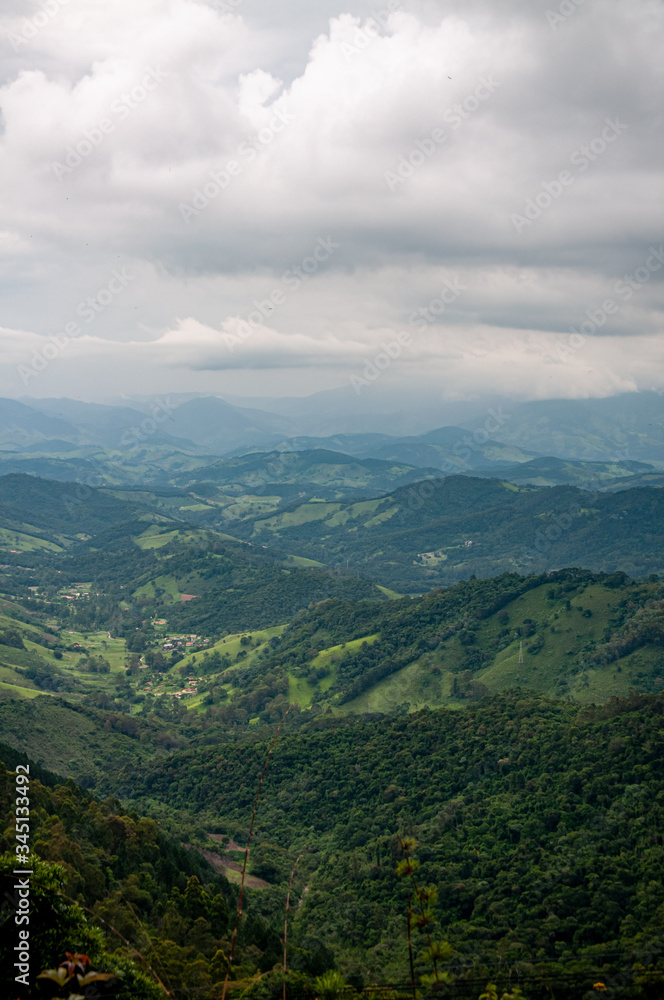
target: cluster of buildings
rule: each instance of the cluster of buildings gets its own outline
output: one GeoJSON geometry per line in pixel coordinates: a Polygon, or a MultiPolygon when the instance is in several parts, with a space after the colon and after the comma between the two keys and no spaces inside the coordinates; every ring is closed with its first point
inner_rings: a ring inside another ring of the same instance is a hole
{"type": "Polygon", "coordinates": [[[188,635],[177,635],[164,637],[165,639],[162,645],[163,651],[169,651],[185,647],[192,647],[195,645],[203,645],[208,644],[210,640],[194,634],[188,635]]]}
{"type": "MultiPolygon", "coordinates": [[[[179,691],[172,692],[173,696],[179,699],[183,697],[192,696],[198,694],[198,682],[196,676],[188,676],[186,686],[179,691]]],[[[157,689],[152,681],[148,681],[144,687],[144,691],[154,694],[155,697],[160,697],[169,692],[157,689]]]]}
{"type": "Polygon", "coordinates": [[[72,587],[59,591],[58,596],[65,599],[72,600],[83,598],[89,599],[89,590],[90,584],[74,584],[72,587]]]}

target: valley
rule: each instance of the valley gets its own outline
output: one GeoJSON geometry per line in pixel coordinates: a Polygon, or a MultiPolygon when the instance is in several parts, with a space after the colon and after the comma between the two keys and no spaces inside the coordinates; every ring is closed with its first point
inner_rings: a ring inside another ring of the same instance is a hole
{"type": "MultiPolygon", "coordinates": [[[[101,447],[102,407],[86,431],[96,451],[94,478],[62,451],[47,459],[2,458],[0,485],[0,757],[8,768],[25,759],[37,778],[39,864],[60,864],[76,925],[78,904],[87,906],[147,951],[180,1000],[222,996],[240,882],[246,891],[246,918],[231,980],[246,989],[275,966],[284,893],[294,879],[290,969],[306,983],[334,974],[359,991],[369,982],[400,983],[404,976],[403,888],[396,878],[400,836],[414,836],[424,876],[439,888],[434,920],[445,940],[446,974],[458,989],[478,993],[490,976],[518,976],[533,995],[566,981],[569,1000],[582,1000],[590,977],[617,975],[614,951],[639,957],[640,933],[654,934],[664,902],[651,883],[660,858],[661,711],[664,694],[664,546],[660,473],[654,461],[542,457],[490,443],[459,472],[450,468],[458,428],[393,445],[383,435],[363,458],[366,435],[348,435],[307,447],[211,456],[197,446],[151,443],[144,456],[101,447]],[[258,780],[277,727],[243,880],[241,871],[258,780]],[[110,870],[100,855],[109,827],[117,841],[110,870]]],[[[122,972],[124,986],[151,1000],[155,988],[136,956],[122,972]]],[[[126,959],[106,933],[86,946],[108,967],[126,959]]]]}
{"type": "Polygon", "coordinates": [[[664,0],[444,0],[389,0],[385,3],[242,0],[7,0],[0,15],[5,55],[0,97],[1,252],[0,395],[0,1000],[664,1000],[664,274],[662,150],[664,0]]]}

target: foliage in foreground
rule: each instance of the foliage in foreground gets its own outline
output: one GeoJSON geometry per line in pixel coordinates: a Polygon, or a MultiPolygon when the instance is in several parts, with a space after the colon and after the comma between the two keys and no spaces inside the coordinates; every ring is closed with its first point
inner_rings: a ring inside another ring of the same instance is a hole
{"type": "MultiPolygon", "coordinates": [[[[435,897],[439,929],[424,950],[446,938],[450,947],[440,953],[439,982],[450,977],[465,995],[476,996],[488,981],[509,995],[518,983],[533,997],[532,983],[554,985],[556,997],[580,1000],[594,982],[610,982],[616,998],[655,997],[662,982],[664,895],[662,883],[664,808],[664,696],[641,696],[593,710],[516,695],[474,706],[467,712],[422,712],[410,717],[364,721],[321,719],[309,730],[285,733],[276,746],[265,780],[249,867],[255,875],[269,876],[273,888],[248,893],[248,910],[240,926],[231,997],[241,986],[278,995],[285,895],[294,857],[304,851],[289,928],[289,993],[318,977],[323,990],[334,968],[355,990],[373,982],[407,983],[409,977],[406,915],[407,893],[422,901],[423,928],[435,897]],[[411,837],[419,839],[417,889],[397,877],[395,867],[411,837]]],[[[218,1000],[227,970],[236,889],[196,863],[194,855],[168,842],[153,821],[124,811],[117,800],[98,801],[72,784],[47,786],[35,780],[31,790],[38,883],[35,943],[41,968],[56,968],[65,951],[86,953],[98,971],[116,973],[124,991],[131,977],[145,977],[136,948],[178,998],[218,1000]]],[[[242,841],[267,747],[258,741],[176,753],[133,785],[141,800],[198,811],[199,820],[242,841]]],[[[11,847],[11,777],[3,771],[4,844],[11,847]]],[[[431,965],[416,942],[413,965],[417,980],[431,973],[431,965]]],[[[159,988],[147,979],[139,998],[159,988]]],[[[6,855],[5,870],[11,870],[13,855],[6,855]]]]}
{"type": "MultiPolygon", "coordinates": [[[[595,710],[518,695],[497,698],[462,712],[421,712],[409,717],[359,721],[321,717],[308,731],[283,734],[268,773],[256,829],[255,859],[269,859],[278,878],[280,851],[293,856],[305,850],[309,889],[294,917],[294,935],[305,930],[332,947],[342,972],[396,981],[407,975],[405,892],[393,869],[401,854],[399,835],[417,836],[423,884],[437,888],[440,928],[456,952],[456,969],[490,970],[495,962],[554,968],[620,968],[624,955],[647,954],[655,961],[652,942],[660,940],[664,926],[664,892],[659,875],[664,864],[664,753],[663,696],[636,696],[595,710]]],[[[137,794],[194,812],[213,829],[243,838],[254,785],[248,776],[259,774],[267,747],[262,741],[181,752],[151,769],[137,784],[137,794]]]]}

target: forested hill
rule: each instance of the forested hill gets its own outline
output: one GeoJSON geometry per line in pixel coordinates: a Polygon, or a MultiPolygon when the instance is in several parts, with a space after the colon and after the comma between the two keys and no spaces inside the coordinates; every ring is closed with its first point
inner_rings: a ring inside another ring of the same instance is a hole
{"type": "MultiPolygon", "coordinates": [[[[400,854],[396,833],[413,835],[419,843],[420,880],[438,888],[437,933],[455,946],[454,966],[553,969],[562,980],[573,969],[603,978],[632,967],[634,951],[646,952],[658,943],[664,914],[664,889],[661,884],[664,777],[664,696],[645,696],[586,710],[518,695],[493,699],[466,712],[421,712],[409,717],[358,721],[321,717],[305,731],[281,736],[269,765],[256,825],[256,855],[284,884],[292,859],[303,852],[309,890],[296,914],[296,925],[332,947],[343,970],[399,982],[407,961],[404,918],[406,889],[394,875],[400,854]]],[[[256,785],[267,751],[266,742],[186,750],[160,763],[123,790],[139,800],[160,800],[206,820],[211,830],[242,840],[247,830],[256,785]]],[[[558,992],[555,996],[582,997],[586,992],[558,992]]],[[[614,996],[641,996],[629,989],[614,996]]]]}
{"type": "MultiPolygon", "coordinates": [[[[194,999],[224,981],[233,913],[237,904],[237,889],[213,869],[197,851],[185,849],[183,843],[165,834],[156,821],[126,810],[113,796],[100,801],[73,784],[46,774],[32,762],[27,762],[29,774],[31,869],[30,960],[33,979],[42,969],[57,967],[69,951],[89,954],[95,970],[115,975],[110,985],[89,983],[85,996],[111,996],[121,1000],[159,1000],[165,995],[150,967],[175,996],[194,999]]],[[[246,954],[260,956],[263,964],[273,962],[278,955],[279,939],[249,900],[249,918],[239,950],[239,969],[246,954]]],[[[15,835],[12,823],[0,833],[0,873],[4,900],[12,900],[15,880],[15,835]]],[[[5,818],[11,816],[16,790],[15,761],[8,767],[0,762],[0,807],[5,818]]],[[[12,964],[3,962],[0,977],[4,996],[16,996],[12,964]]],[[[16,942],[14,921],[5,921],[1,934],[16,942]]],[[[16,757],[13,750],[0,743],[0,761],[16,757]]],[[[51,996],[48,992],[35,989],[21,996],[51,996]]]]}
{"type": "MultiPolygon", "coordinates": [[[[443,475],[438,468],[415,467],[413,463],[392,460],[386,461],[374,458],[362,458],[324,449],[313,450],[258,452],[220,460],[212,465],[197,469],[194,474],[196,492],[203,494],[203,484],[213,484],[221,488],[254,493],[274,493],[297,498],[298,494],[329,498],[363,492],[371,496],[393,490],[397,487],[419,481],[429,476],[439,477],[443,475]]],[[[184,487],[191,483],[192,472],[173,477],[174,482],[184,487]]]]}
{"type": "Polygon", "coordinates": [[[111,525],[126,522],[145,511],[136,504],[124,502],[104,492],[81,484],[56,482],[22,474],[11,474],[0,477],[0,547],[29,551],[37,547],[55,551],[75,538],[105,530],[111,525]]]}
{"type": "MultiPolygon", "coordinates": [[[[436,941],[447,941],[442,968],[455,994],[476,997],[486,982],[521,984],[529,1000],[551,995],[567,1000],[586,1000],[594,982],[603,982],[617,1000],[656,1000],[664,983],[663,951],[664,889],[660,878],[664,855],[664,695],[636,696],[585,709],[520,694],[510,693],[464,711],[425,711],[401,718],[317,718],[303,728],[287,720],[270,757],[258,809],[233,980],[268,972],[281,964],[284,901],[295,860],[299,859],[291,897],[289,964],[299,986],[319,994],[314,978],[334,967],[357,988],[370,983],[407,983],[409,974],[405,915],[410,885],[397,877],[401,835],[416,838],[417,882],[437,890],[430,925],[436,941]]],[[[272,737],[183,749],[122,779],[116,791],[130,801],[124,806],[112,796],[100,801],[71,783],[32,781],[33,962],[52,967],[69,951],[86,951],[98,969],[117,973],[112,992],[122,1000],[155,1000],[161,993],[138,968],[137,948],[179,1000],[221,996],[238,892],[222,875],[214,875],[201,858],[200,850],[229,878],[238,879],[236,859],[246,839],[259,779],[272,737]],[[144,812],[163,818],[199,850],[185,850],[144,812]],[[86,917],[73,900],[92,910],[86,917]]],[[[16,777],[0,765],[0,806],[9,815],[16,777]]],[[[427,972],[420,935],[416,931],[416,975],[427,972]]],[[[11,849],[15,833],[10,825],[3,833],[0,848],[11,849]]],[[[1,857],[3,876],[15,866],[13,851],[1,857]]],[[[276,975],[269,990],[281,987],[276,975]]]]}
{"type": "Polygon", "coordinates": [[[616,494],[591,492],[571,486],[546,487],[520,486],[498,480],[452,476],[401,488],[383,498],[355,503],[305,501],[279,512],[248,519],[232,527],[237,536],[280,546],[289,551],[336,566],[347,566],[380,583],[401,590],[421,590],[437,584],[450,584],[473,575],[486,578],[508,570],[529,573],[575,565],[612,572],[618,569],[637,577],[664,570],[664,490],[655,487],[626,490],[616,494]]]}
{"type": "MultiPolygon", "coordinates": [[[[224,543],[209,555],[210,585],[197,600],[165,606],[171,624],[198,621],[220,630],[230,622],[247,622],[238,632],[193,640],[165,641],[167,625],[118,611],[112,595],[66,602],[69,621],[45,634],[41,615],[53,613],[44,601],[44,612],[4,602],[0,634],[1,677],[7,696],[29,699],[0,704],[0,730],[8,741],[53,765],[57,746],[58,769],[96,783],[102,773],[114,774],[127,755],[142,761],[159,738],[171,745],[274,724],[291,702],[304,718],[325,713],[404,713],[425,707],[465,708],[477,700],[516,687],[588,704],[635,691],[657,693],[664,687],[664,583],[656,576],[636,582],[623,574],[596,574],[576,568],[528,577],[508,573],[486,581],[473,579],[417,597],[388,599],[365,582],[304,569],[291,573],[246,549],[246,563],[235,559],[224,543]],[[80,711],[60,721],[65,708],[34,697],[41,692],[57,693],[95,717],[85,721],[80,711]],[[66,626],[90,620],[108,621],[113,630],[79,636],[66,626]],[[281,612],[291,615],[286,624],[264,628],[252,626],[281,612]],[[102,732],[105,712],[112,732],[102,732]],[[63,747],[62,736],[70,728],[70,740],[63,747]],[[72,740],[80,729],[84,744],[72,740]],[[307,604],[317,592],[321,600],[307,604]]],[[[189,581],[188,552],[181,542],[170,542],[156,551],[173,550],[158,566],[181,560],[180,586],[189,581]]],[[[104,572],[112,574],[116,552],[108,551],[104,572]]],[[[168,580],[151,572],[162,585],[168,580]]]]}
{"type": "Polygon", "coordinates": [[[526,578],[511,573],[489,580],[470,580],[446,589],[437,588],[422,597],[384,602],[329,600],[310,608],[248,659],[229,660],[224,642],[197,658],[196,669],[200,670],[210,692],[210,716],[228,725],[242,724],[252,718],[268,721],[285,696],[312,710],[407,712],[419,707],[452,704],[459,707],[508,687],[519,686],[556,696],[599,702],[614,694],[627,694],[630,689],[658,692],[664,684],[664,664],[661,651],[664,640],[664,584],[657,579],[631,582],[624,574],[597,575],[581,570],[567,570],[526,578]]]}

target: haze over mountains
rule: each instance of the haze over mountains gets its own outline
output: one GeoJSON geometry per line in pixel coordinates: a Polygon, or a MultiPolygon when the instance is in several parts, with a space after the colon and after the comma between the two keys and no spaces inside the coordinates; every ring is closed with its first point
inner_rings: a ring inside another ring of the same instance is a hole
{"type": "MultiPolygon", "coordinates": [[[[448,975],[463,979],[462,950],[474,949],[484,910],[514,903],[484,859],[490,857],[520,885],[539,886],[543,830],[558,851],[562,829],[585,837],[575,797],[587,784],[589,801],[619,811],[629,783],[657,802],[661,753],[652,718],[660,717],[664,676],[664,468],[662,399],[655,393],[571,402],[554,400],[494,407],[433,427],[421,414],[393,414],[385,431],[377,414],[317,422],[306,398],[265,410],[206,395],[105,404],[66,399],[0,400],[0,746],[4,762],[28,761],[34,775],[55,786],[66,776],[96,795],[125,799],[99,827],[83,817],[105,815],[106,806],[80,792],[65,821],[56,819],[60,792],[38,793],[68,837],[47,838],[49,864],[86,852],[86,904],[130,929],[133,915],[122,895],[150,884],[150,956],[167,956],[180,1000],[221,997],[239,866],[226,842],[246,844],[256,751],[264,755],[281,719],[283,729],[267,776],[246,879],[247,919],[237,954],[250,974],[281,967],[275,911],[291,880],[300,901],[292,917],[292,963],[309,976],[337,968],[347,977],[403,978],[404,930],[393,886],[400,831],[415,830],[431,884],[444,885],[448,975]],[[114,846],[122,871],[103,867],[111,830],[132,838],[134,827],[177,862],[145,863],[114,846]],[[361,941],[353,929],[359,890],[368,898],[378,885],[388,902],[372,908],[361,941]],[[555,760],[555,810],[549,782],[555,760]]],[[[570,983],[561,946],[578,965],[578,985],[564,1000],[581,1000],[599,977],[596,955],[581,955],[598,933],[620,936],[622,952],[637,948],[629,921],[657,866],[629,822],[615,841],[634,875],[632,892],[618,878],[620,905],[612,925],[591,908],[590,886],[610,886],[605,837],[584,847],[584,872],[563,893],[572,924],[557,931],[547,953],[540,945],[540,919],[513,906],[504,929],[490,916],[481,945],[480,963],[492,963],[496,936],[518,933],[536,982],[570,983]]],[[[654,845],[661,823],[655,806],[637,810],[654,845]]],[[[561,889],[546,904],[560,911],[561,889]]],[[[157,1000],[144,986],[130,995],[157,1000]]],[[[510,962],[522,971],[522,945],[510,962]]]]}
{"type": "Polygon", "coordinates": [[[342,400],[337,400],[336,425],[326,434],[317,433],[317,396],[293,401],[290,414],[234,405],[214,396],[202,396],[179,401],[170,397],[131,401],[121,406],[62,399],[0,400],[0,445],[3,452],[55,453],[97,448],[128,449],[149,441],[151,447],[163,445],[192,454],[222,455],[250,450],[300,450],[323,448],[365,458],[377,458],[420,466],[437,466],[446,461],[464,470],[492,464],[506,466],[543,456],[589,461],[621,460],[664,463],[664,406],[658,393],[632,393],[606,399],[570,400],[542,400],[507,406],[500,404],[480,412],[468,412],[465,420],[449,425],[433,425],[411,434],[412,416],[393,414],[388,422],[381,414],[352,416],[352,432],[346,429],[342,400]]]}
{"type": "Polygon", "coordinates": [[[0,17],[5,43],[0,95],[2,314],[0,329],[0,814],[0,997],[112,996],[117,1000],[586,1000],[661,1000],[664,996],[664,273],[663,212],[664,3],[651,0],[384,0],[148,0],[4,0],[0,17]]]}

